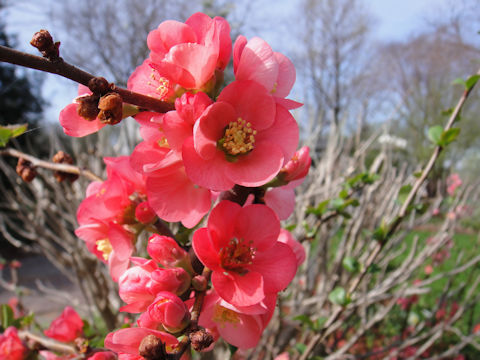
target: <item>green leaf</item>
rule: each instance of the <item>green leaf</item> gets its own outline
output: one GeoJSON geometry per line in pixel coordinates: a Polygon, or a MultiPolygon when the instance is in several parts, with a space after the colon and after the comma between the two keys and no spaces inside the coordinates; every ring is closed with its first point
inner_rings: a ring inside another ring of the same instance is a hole
{"type": "Polygon", "coordinates": [[[306,214],[313,214],[319,216],[323,215],[326,211],[327,211],[330,200],[328,199],[318,204],[317,207],[313,208],[314,207],[309,207],[306,212],[308,213],[306,214]]]}
{"type": "Polygon", "coordinates": [[[373,263],[367,268],[367,273],[373,274],[379,272],[381,269],[377,264],[373,263]]]}
{"type": "Polygon", "coordinates": [[[445,146],[449,144],[455,140],[458,136],[460,132],[460,128],[452,128],[448,130],[443,132],[442,133],[440,139],[441,146],[445,146]]]}
{"type": "Polygon", "coordinates": [[[320,317],[315,321],[315,328],[317,331],[321,329],[326,322],[327,321],[327,317],[322,317],[324,316],[320,317]]]}
{"type": "Polygon", "coordinates": [[[14,322],[14,313],[12,309],[9,305],[5,304],[1,304],[0,307],[0,324],[3,329],[5,329],[12,325],[14,322]]]}
{"type": "Polygon", "coordinates": [[[26,124],[21,124],[19,125],[14,125],[0,126],[0,147],[5,147],[8,142],[11,138],[14,138],[19,136],[24,133],[27,129],[28,125],[26,124]]]}
{"type": "Polygon", "coordinates": [[[428,130],[428,137],[432,143],[436,145],[440,145],[440,141],[443,131],[443,127],[438,125],[436,126],[430,127],[428,130]]]}
{"type": "Polygon", "coordinates": [[[453,113],[454,109],[455,108],[451,108],[444,110],[440,113],[445,116],[449,116],[453,113]]]}
{"type": "Polygon", "coordinates": [[[330,201],[330,206],[335,210],[341,211],[343,208],[344,203],[345,203],[344,199],[340,198],[335,198],[330,201]]]}
{"type": "Polygon", "coordinates": [[[412,185],[405,185],[400,188],[397,198],[397,201],[401,204],[403,204],[406,200],[412,188],[412,185]]]}
{"type": "Polygon", "coordinates": [[[455,84],[461,85],[465,87],[466,87],[466,83],[464,79],[462,78],[456,78],[456,79],[452,81],[452,85],[457,85],[455,84]]]}
{"type": "Polygon", "coordinates": [[[357,259],[356,259],[352,257],[345,257],[342,262],[343,267],[348,271],[352,273],[357,273],[360,269],[360,264],[357,259]]]}
{"type": "Polygon", "coordinates": [[[305,351],[307,346],[304,344],[300,343],[297,343],[296,342],[295,347],[300,354],[303,354],[305,351]]]}
{"type": "Polygon", "coordinates": [[[345,306],[351,301],[346,291],[343,287],[336,287],[329,295],[328,297],[331,302],[338,305],[345,306]]]}
{"type": "Polygon", "coordinates": [[[289,225],[285,226],[285,228],[286,230],[291,232],[292,231],[297,227],[297,224],[296,223],[289,225]]]}
{"type": "Polygon", "coordinates": [[[340,198],[345,199],[348,197],[348,191],[346,189],[342,189],[344,190],[340,191],[339,196],[340,198]]]}
{"type": "Polygon", "coordinates": [[[314,323],[307,315],[303,314],[296,316],[292,319],[300,322],[303,323],[301,324],[306,326],[310,329],[314,329],[314,323]]]}
{"type": "Polygon", "coordinates": [[[381,243],[385,241],[386,235],[387,237],[388,226],[385,220],[382,220],[380,226],[375,229],[373,233],[373,238],[379,242],[381,243]]]}
{"type": "Polygon", "coordinates": [[[480,78],[480,75],[476,74],[469,77],[465,82],[465,86],[466,90],[470,90],[476,84],[480,78]]]}
{"type": "Polygon", "coordinates": [[[414,173],[413,172],[413,176],[417,178],[420,178],[423,172],[422,171],[418,171],[414,173]]]}

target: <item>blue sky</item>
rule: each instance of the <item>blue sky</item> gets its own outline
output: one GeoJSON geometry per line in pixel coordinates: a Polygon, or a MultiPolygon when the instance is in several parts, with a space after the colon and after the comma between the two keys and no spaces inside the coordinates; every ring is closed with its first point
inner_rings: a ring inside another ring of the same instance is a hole
{"type": "MultiPolygon", "coordinates": [[[[431,8],[447,3],[450,0],[365,0],[365,4],[377,19],[373,34],[377,40],[402,40],[414,31],[420,29],[424,22],[424,18],[431,8]]],[[[12,8],[7,15],[7,31],[17,34],[20,49],[30,52],[34,52],[29,43],[32,34],[42,28],[53,29],[48,16],[42,13],[42,7],[38,5],[38,0],[16,0],[12,8]]],[[[46,98],[50,99],[51,104],[46,110],[45,117],[50,120],[56,120],[61,109],[76,96],[76,85],[68,80],[48,74],[45,81],[43,89],[46,98]]],[[[285,14],[289,6],[294,6],[294,1],[277,0],[274,8],[269,5],[273,2],[263,1],[275,17],[275,11],[285,14]]],[[[275,39],[275,32],[254,34],[270,41],[276,51],[281,51],[281,39],[275,39]]],[[[247,36],[254,36],[248,33],[247,36]]]]}

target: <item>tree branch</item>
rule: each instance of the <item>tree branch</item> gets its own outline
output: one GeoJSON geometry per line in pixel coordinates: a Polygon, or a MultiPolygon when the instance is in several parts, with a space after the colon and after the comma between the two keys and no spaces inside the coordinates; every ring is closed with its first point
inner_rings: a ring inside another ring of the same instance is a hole
{"type": "MultiPolygon", "coordinates": [[[[87,87],[90,80],[97,77],[93,75],[65,62],[62,58],[58,58],[55,62],[48,59],[23,52],[4,46],[0,46],[0,62],[5,62],[59,75],[74,81],[87,87]]],[[[138,106],[143,109],[163,113],[167,112],[174,109],[174,105],[151,97],[122,88],[116,86],[112,83],[110,90],[119,94],[124,102],[138,106]]]]}
{"type": "Polygon", "coordinates": [[[65,164],[49,162],[41,160],[35,157],[11,148],[7,148],[0,151],[0,155],[5,156],[10,156],[18,158],[22,158],[31,162],[33,166],[47,169],[57,171],[73,174],[84,176],[90,180],[95,181],[102,181],[104,180],[89,170],[84,170],[77,166],[65,164]]]}

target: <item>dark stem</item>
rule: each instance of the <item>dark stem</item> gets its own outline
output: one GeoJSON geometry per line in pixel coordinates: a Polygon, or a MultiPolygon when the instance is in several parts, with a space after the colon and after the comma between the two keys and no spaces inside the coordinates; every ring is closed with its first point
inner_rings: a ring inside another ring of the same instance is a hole
{"type": "MultiPolygon", "coordinates": [[[[4,46],[0,46],[0,62],[5,62],[59,75],[74,81],[87,87],[90,80],[97,77],[76,67],[66,62],[61,58],[55,61],[51,61],[45,58],[23,52],[4,46]]],[[[167,112],[174,109],[174,105],[142,94],[133,92],[127,89],[121,88],[112,84],[110,90],[119,94],[124,102],[138,106],[142,109],[163,113],[167,112]]]]}

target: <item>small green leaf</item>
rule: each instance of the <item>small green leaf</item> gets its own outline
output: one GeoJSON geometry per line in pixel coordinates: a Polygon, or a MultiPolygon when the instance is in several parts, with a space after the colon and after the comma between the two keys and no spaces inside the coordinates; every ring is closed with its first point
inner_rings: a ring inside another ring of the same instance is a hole
{"type": "Polygon", "coordinates": [[[400,188],[397,198],[397,201],[401,204],[403,204],[406,200],[412,188],[412,185],[405,185],[400,188]]]}
{"type": "Polygon", "coordinates": [[[27,129],[28,124],[22,124],[18,125],[14,125],[0,126],[0,147],[5,147],[8,142],[11,138],[14,138],[19,136],[24,133],[27,129]]]}
{"type": "Polygon", "coordinates": [[[440,140],[441,146],[445,146],[449,144],[455,140],[458,136],[460,132],[460,128],[452,128],[448,130],[443,132],[442,132],[440,140]]]}
{"type": "Polygon", "coordinates": [[[465,82],[465,86],[466,90],[470,90],[476,84],[480,78],[480,75],[476,74],[469,77],[465,82]]]}
{"type": "Polygon", "coordinates": [[[340,287],[336,287],[329,295],[328,297],[331,302],[338,305],[345,306],[351,301],[347,294],[346,290],[344,288],[340,287]]]}
{"type": "Polygon", "coordinates": [[[340,190],[339,197],[342,199],[346,199],[348,196],[348,191],[345,189],[344,188],[341,192],[340,190]]]}
{"type": "Polygon", "coordinates": [[[451,82],[453,83],[451,84],[455,85],[457,84],[466,87],[466,83],[464,79],[462,78],[457,78],[451,82]]]}
{"type": "Polygon", "coordinates": [[[14,313],[12,309],[9,305],[5,304],[1,304],[0,307],[0,324],[3,329],[5,329],[12,325],[14,321],[14,313]]]}
{"type": "Polygon", "coordinates": [[[436,145],[440,145],[440,141],[443,131],[443,127],[438,125],[436,126],[430,127],[428,130],[428,137],[432,143],[436,145]]]}
{"type": "Polygon", "coordinates": [[[295,347],[300,354],[303,354],[305,351],[307,346],[304,344],[300,343],[297,343],[296,342],[295,347]]]}
{"type": "Polygon", "coordinates": [[[327,317],[319,317],[315,322],[315,330],[317,330],[317,331],[321,329],[326,322],[327,321],[327,317]]]}
{"type": "Polygon", "coordinates": [[[343,267],[348,271],[352,273],[357,273],[360,269],[360,264],[357,259],[356,259],[352,257],[345,257],[342,262],[343,267]]]}
{"type": "Polygon", "coordinates": [[[317,207],[313,208],[314,207],[309,207],[306,212],[308,213],[306,214],[313,214],[319,216],[323,215],[326,211],[327,211],[330,200],[328,199],[318,204],[317,207]]]}
{"type": "Polygon", "coordinates": [[[379,272],[381,269],[377,264],[373,263],[367,268],[367,273],[373,274],[379,272]]]}
{"type": "Polygon", "coordinates": [[[339,210],[340,212],[343,208],[344,203],[345,203],[344,199],[340,198],[335,198],[330,201],[330,206],[335,210],[339,210]]]}
{"type": "Polygon", "coordinates": [[[285,226],[285,230],[290,231],[290,232],[294,230],[297,226],[297,224],[296,223],[289,225],[285,226]]]}
{"type": "Polygon", "coordinates": [[[373,233],[373,238],[379,242],[381,243],[385,241],[386,235],[387,237],[388,226],[385,220],[382,220],[380,226],[375,229],[373,233]]]}
{"type": "Polygon", "coordinates": [[[453,113],[454,109],[455,108],[451,108],[444,110],[440,113],[445,116],[449,116],[453,113]]]}
{"type": "Polygon", "coordinates": [[[413,172],[413,176],[417,178],[420,178],[423,172],[422,171],[418,171],[414,173],[413,172]]]}
{"type": "Polygon", "coordinates": [[[314,322],[306,315],[304,313],[293,318],[293,320],[300,321],[302,324],[303,325],[307,326],[310,329],[314,329],[314,322]]]}

